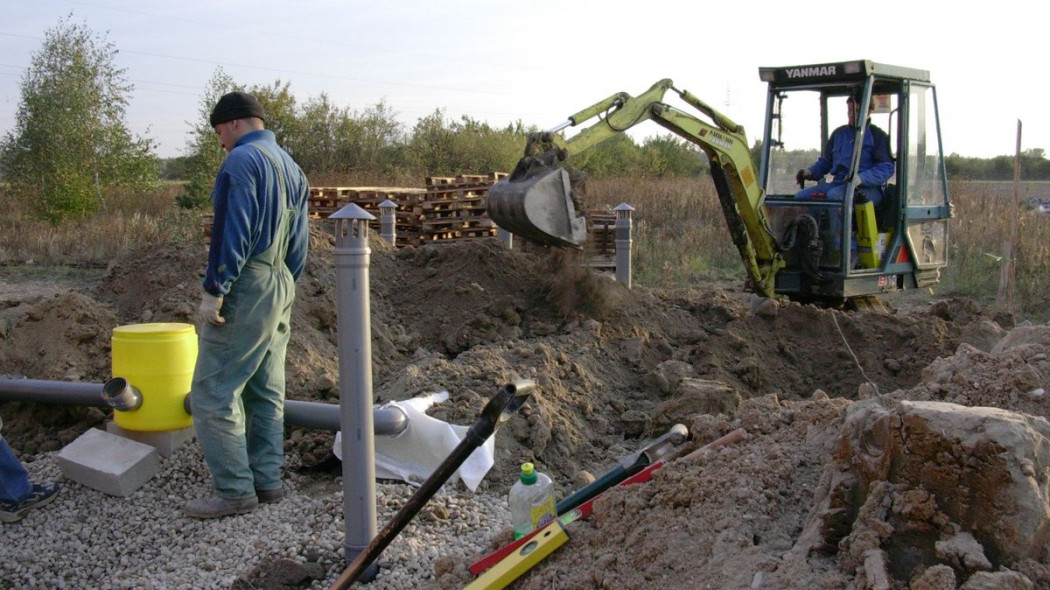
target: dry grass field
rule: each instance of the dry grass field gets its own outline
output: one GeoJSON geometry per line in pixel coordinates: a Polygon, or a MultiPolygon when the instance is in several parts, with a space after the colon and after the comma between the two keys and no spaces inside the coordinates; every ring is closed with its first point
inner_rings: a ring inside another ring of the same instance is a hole
{"type": "MultiPolygon", "coordinates": [[[[729,238],[710,178],[696,179],[595,178],[588,180],[585,198],[588,208],[612,208],[623,202],[634,207],[634,282],[651,286],[684,286],[711,280],[743,280],[743,269],[729,238]]],[[[173,204],[180,186],[170,183],[154,194],[110,196],[102,212],[90,218],[57,226],[27,218],[14,207],[0,219],[0,265],[24,269],[101,268],[133,246],[154,243],[188,244],[201,238],[201,212],[180,209],[173,204]]],[[[1011,183],[952,182],[950,190],[956,213],[951,223],[950,265],[935,291],[938,295],[971,297],[985,304],[995,302],[1003,266],[1004,241],[1010,236],[1014,197],[1011,183]]],[[[1050,215],[1039,214],[1024,202],[1043,187],[1029,183],[1021,186],[1017,233],[1014,308],[1023,315],[1044,319],[1050,316],[1044,309],[1050,276],[1050,215]]],[[[312,178],[317,186],[423,186],[422,178],[312,178]]]]}

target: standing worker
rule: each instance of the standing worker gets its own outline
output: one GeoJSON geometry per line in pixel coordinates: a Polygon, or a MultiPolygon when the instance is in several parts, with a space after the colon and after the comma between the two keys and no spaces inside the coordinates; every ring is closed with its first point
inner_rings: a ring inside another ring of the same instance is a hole
{"type": "Polygon", "coordinates": [[[285,365],[296,280],[304,269],[308,247],[308,181],[296,162],[276,143],[274,133],[265,129],[264,112],[253,95],[234,91],[219,98],[209,118],[227,155],[218,172],[213,193],[214,218],[200,310],[200,343],[191,392],[192,413],[199,442],[215,488],[215,495],[190,501],[184,508],[188,517],[213,518],[250,512],[260,503],[278,502],[283,496],[280,476],[283,460],[285,365]]]}

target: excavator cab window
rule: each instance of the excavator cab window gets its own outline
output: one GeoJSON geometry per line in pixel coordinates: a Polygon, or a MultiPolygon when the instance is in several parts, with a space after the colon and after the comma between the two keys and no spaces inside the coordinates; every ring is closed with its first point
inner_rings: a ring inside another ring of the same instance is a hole
{"type": "MultiPolygon", "coordinates": [[[[850,91],[858,88],[842,86],[828,89],[806,89],[787,92],[779,91],[775,94],[770,124],[772,141],[766,157],[767,167],[765,190],[767,197],[779,197],[790,198],[799,190],[795,176],[799,169],[809,167],[819,158],[832,131],[847,122],[846,99],[850,91]]],[[[898,150],[896,145],[898,100],[896,94],[875,92],[873,101],[875,106],[869,117],[870,124],[877,126],[888,133],[891,139],[891,153],[895,161],[898,150]]],[[[895,175],[889,182],[897,182],[895,175]]]]}
{"type": "Polygon", "coordinates": [[[767,168],[768,172],[765,190],[767,197],[792,197],[798,188],[795,178],[796,171],[813,163],[820,154],[822,142],[820,106],[821,100],[819,92],[802,92],[779,93],[775,99],[777,106],[773,124],[771,137],[777,138],[770,147],[767,160],[767,168]]]}
{"type": "Polygon", "coordinates": [[[912,82],[909,86],[908,135],[907,148],[909,156],[906,168],[907,203],[909,210],[907,232],[915,253],[915,264],[921,269],[938,268],[947,264],[948,219],[950,215],[940,140],[934,87],[912,82]]]}

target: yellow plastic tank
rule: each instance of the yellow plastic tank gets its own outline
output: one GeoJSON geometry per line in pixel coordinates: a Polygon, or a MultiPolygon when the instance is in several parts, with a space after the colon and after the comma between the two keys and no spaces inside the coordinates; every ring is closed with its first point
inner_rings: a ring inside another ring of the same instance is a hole
{"type": "Polygon", "coordinates": [[[142,431],[169,431],[192,426],[192,418],[184,409],[184,399],[190,390],[198,349],[197,337],[194,325],[178,323],[151,323],[120,326],[114,329],[112,340],[112,377],[121,377],[142,394],[141,407],[131,411],[114,410],[114,420],[117,426],[127,430],[142,431]]]}

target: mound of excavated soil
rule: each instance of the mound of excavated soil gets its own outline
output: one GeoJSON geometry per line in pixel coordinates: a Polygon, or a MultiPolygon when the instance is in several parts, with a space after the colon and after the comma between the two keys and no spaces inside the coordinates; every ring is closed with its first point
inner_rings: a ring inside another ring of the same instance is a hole
{"type": "MultiPolygon", "coordinates": [[[[998,575],[988,587],[1012,588],[1006,569],[1046,589],[1048,556],[972,518],[973,503],[999,501],[1007,508],[985,513],[1006,519],[1011,503],[1047,501],[1046,408],[1050,339],[1038,326],[1021,326],[965,300],[926,302],[893,313],[847,312],[797,305],[761,305],[734,286],[628,290],[606,276],[578,269],[567,254],[508,251],[491,239],[395,250],[374,239],[370,269],[373,376],[376,403],[447,389],[451,398],[430,413],[455,424],[473,424],[488,398],[509,380],[533,379],[540,390],[496,435],[497,462],[481,488],[505,491],[523,460],[532,460],[556,481],[560,497],[678,422],[689,426],[693,439],[683,453],[741,426],[749,438],[735,445],[670,462],[649,483],[609,490],[597,505],[596,516],[570,526],[571,541],[514,586],[518,588],[948,588],[998,575]],[[1003,479],[1003,491],[990,483],[960,503],[932,484],[909,457],[917,454],[944,471],[942,479],[963,486],[986,466],[1003,479]],[[981,438],[986,422],[960,411],[976,405],[1002,409],[1015,434],[981,438]],[[916,411],[904,402],[941,403],[949,418],[916,411]],[[908,437],[924,437],[925,445],[910,447],[908,437]],[[956,425],[935,435],[934,423],[956,425]],[[1012,492],[1027,483],[1029,497],[1012,492]]],[[[205,249],[153,245],[115,262],[99,282],[69,290],[0,287],[0,374],[52,380],[102,382],[109,377],[109,337],[114,326],[145,322],[193,322],[205,249]]],[[[298,285],[287,371],[289,398],[338,403],[337,294],[331,236],[320,223],[311,237],[311,257],[298,285]]],[[[0,403],[5,437],[24,454],[55,450],[107,417],[102,410],[0,403]]],[[[290,429],[287,444],[290,468],[320,464],[331,456],[332,434],[290,429]]],[[[459,588],[469,581],[463,562],[443,562],[435,587],[459,588]]],[[[1026,533],[1044,535],[1038,522],[1026,533]]]]}

